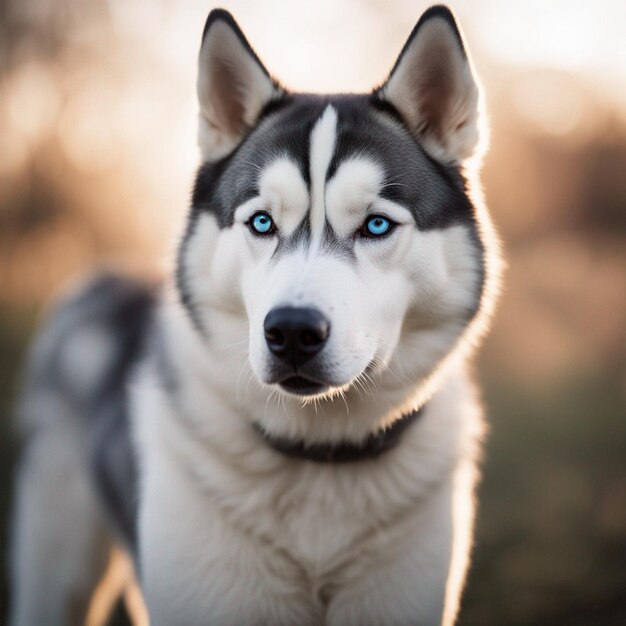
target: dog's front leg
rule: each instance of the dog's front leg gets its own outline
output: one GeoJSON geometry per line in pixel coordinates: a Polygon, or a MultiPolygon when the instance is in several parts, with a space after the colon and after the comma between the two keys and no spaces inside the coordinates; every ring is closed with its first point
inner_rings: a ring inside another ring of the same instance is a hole
{"type": "Polygon", "coordinates": [[[461,498],[471,509],[471,489],[463,493],[454,492],[454,479],[450,478],[426,499],[407,517],[393,527],[379,531],[370,546],[364,546],[362,553],[343,573],[338,591],[329,605],[326,624],[332,626],[451,626],[455,620],[461,585],[449,579],[458,575],[457,563],[462,563],[464,571],[469,542],[456,532],[455,525],[462,521],[452,519],[455,506],[461,498]]]}
{"type": "Polygon", "coordinates": [[[194,481],[159,437],[152,440],[149,454],[144,455],[142,490],[139,525],[141,582],[152,626],[320,626],[323,622],[323,606],[315,601],[308,589],[306,574],[287,554],[245,527],[249,521],[246,517],[242,520],[213,498],[201,485],[194,481]]]}

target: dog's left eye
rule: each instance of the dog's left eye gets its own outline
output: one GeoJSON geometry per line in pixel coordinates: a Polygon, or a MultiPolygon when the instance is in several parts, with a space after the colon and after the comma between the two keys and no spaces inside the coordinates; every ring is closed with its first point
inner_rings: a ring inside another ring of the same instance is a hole
{"type": "Polygon", "coordinates": [[[252,216],[248,222],[248,225],[255,234],[264,235],[272,234],[276,229],[275,224],[270,215],[264,212],[257,212],[252,216]]]}
{"type": "Polygon", "coordinates": [[[360,231],[361,236],[372,238],[381,237],[390,232],[395,224],[389,219],[380,215],[374,215],[367,218],[360,231]]]}

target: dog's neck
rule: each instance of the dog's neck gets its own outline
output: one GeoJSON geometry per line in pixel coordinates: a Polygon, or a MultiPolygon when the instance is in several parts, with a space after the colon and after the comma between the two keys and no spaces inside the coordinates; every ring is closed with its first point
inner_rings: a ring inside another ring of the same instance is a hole
{"type": "Polygon", "coordinates": [[[254,428],[266,444],[280,454],[291,458],[319,463],[327,463],[332,464],[372,460],[393,449],[399,444],[405,431],[414,423],[423,412],[424,405],[417,410],[411,411],[397,419],[387,427],[372,433],[362,441],[358,442],[348,441],[336,441],[328,443],[311,443],[301,439],[292,439],[284,437],[277,437],[265,430],[255,421],[254,428]]]}

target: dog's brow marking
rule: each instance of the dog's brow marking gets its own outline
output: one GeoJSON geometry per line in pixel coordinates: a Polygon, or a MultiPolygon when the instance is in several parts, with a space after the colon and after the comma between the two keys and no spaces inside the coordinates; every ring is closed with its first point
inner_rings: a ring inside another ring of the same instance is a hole
{"type": "Polygon", "coordinates": [[[319,243],[323,236],[326,218],[325,213],[325,191],[326,175],[335,151],[337,122],[337,113],[332,105],[328,105],[314,127],[311,133],[310,148],[311,201],[310,216],[311,241],[319,243]]]}

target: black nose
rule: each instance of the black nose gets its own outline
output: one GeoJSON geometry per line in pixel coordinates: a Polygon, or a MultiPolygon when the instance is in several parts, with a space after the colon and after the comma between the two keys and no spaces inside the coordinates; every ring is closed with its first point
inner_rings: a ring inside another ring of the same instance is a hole
{"type": "Polygon", "coordinates": [[[266,317],[264,323],[265,338],[270,351],[279,358],[296,366],[301,365],[311,358],[321,350],[327,341],[330,331],[330,323],[324,315],[315,309],[311,308],[282,307],[271,310],[266,317]]]}

